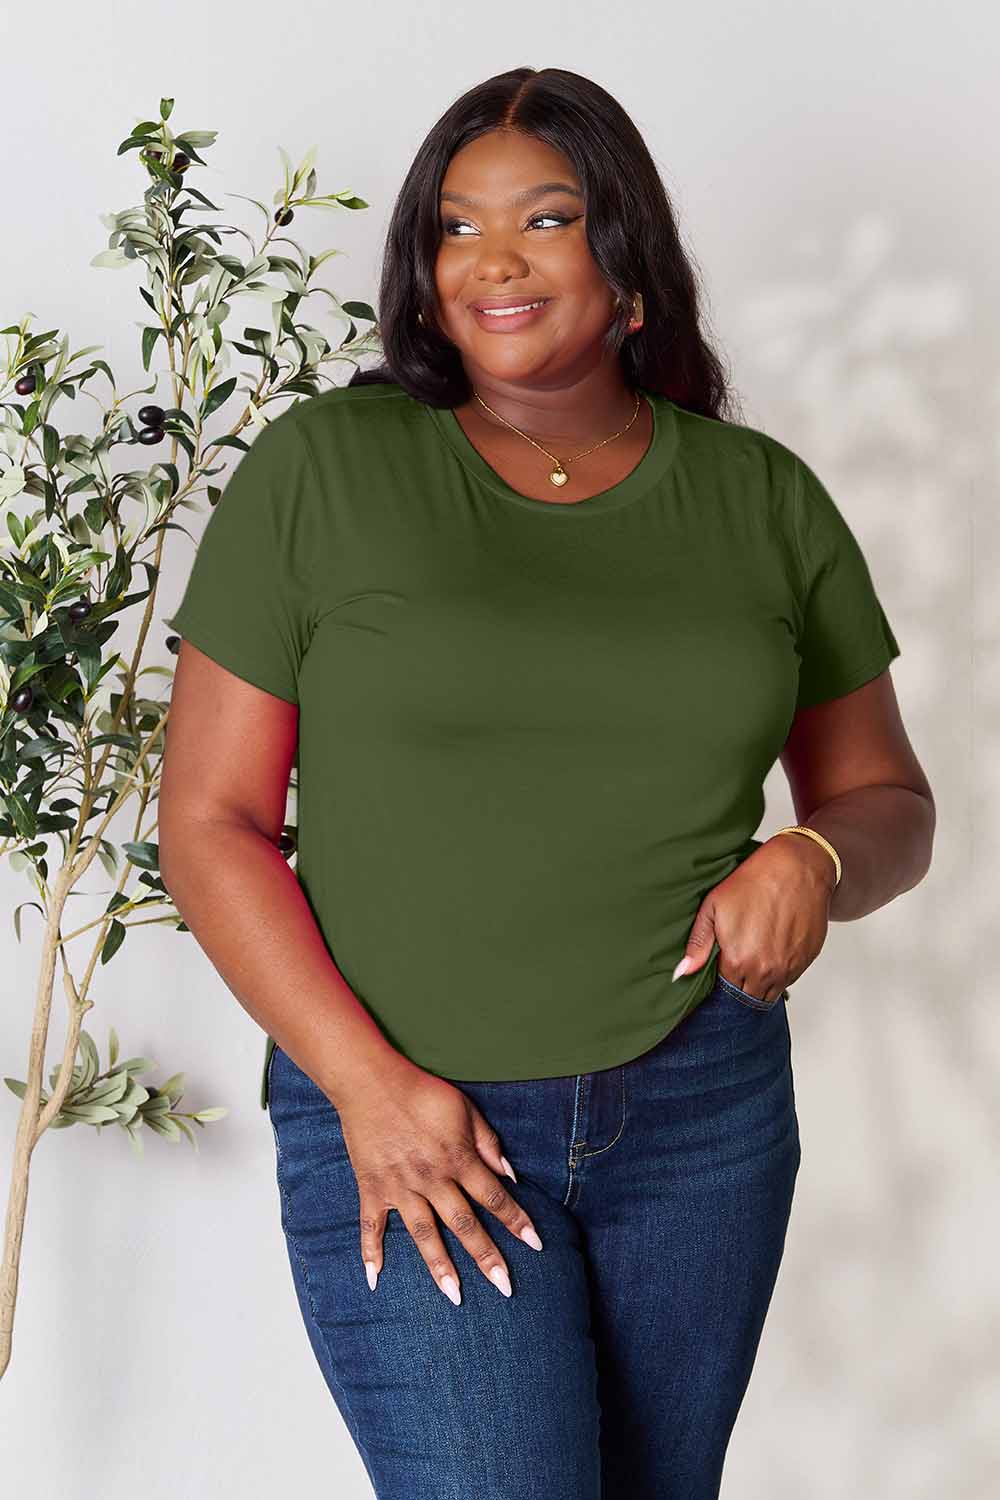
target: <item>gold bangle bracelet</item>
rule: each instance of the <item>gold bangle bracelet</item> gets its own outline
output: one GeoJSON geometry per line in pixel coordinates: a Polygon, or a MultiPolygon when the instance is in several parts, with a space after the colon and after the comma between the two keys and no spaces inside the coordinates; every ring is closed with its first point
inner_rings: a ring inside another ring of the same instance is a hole
{"type": "Polygon", "coordinates": [[[805,835],[811,838],[825,849],[833,859],[836,871],[835,889],[840,882],[842,873],[841,861],[836,851],[827,839],[814,829],[804,825],[791,825],[776,831],[780,833],[797,833],[805,835]]]}

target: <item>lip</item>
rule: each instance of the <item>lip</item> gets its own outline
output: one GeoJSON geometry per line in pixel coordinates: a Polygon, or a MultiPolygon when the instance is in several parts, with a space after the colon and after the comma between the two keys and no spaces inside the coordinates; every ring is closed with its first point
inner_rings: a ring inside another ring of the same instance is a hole
{"type": "Polygon", "coordinates": [[[498,298],[485,298],[476,303],[470,305],[470,310],[480,327],[490,332],[507,332],[517,330],[543,315],[552,299],[548,298],[538,299],[527,298],[523,296],[509,296],[498,298]],[[541,306],[530,309],[522,313],[512,313],[498,317],[482,311],[481,308],[519,306],[525,301],[541,300],[541,306]]]}
{"type": "Polygon", "coordinates": [[[475,310],[483,308],[492,308],[508,306],[518,306],[528,302],[543,300],[542,296],[526,294],[506,294],[494,297],[488,296],[475,300],[469,305],[475,310]]]}

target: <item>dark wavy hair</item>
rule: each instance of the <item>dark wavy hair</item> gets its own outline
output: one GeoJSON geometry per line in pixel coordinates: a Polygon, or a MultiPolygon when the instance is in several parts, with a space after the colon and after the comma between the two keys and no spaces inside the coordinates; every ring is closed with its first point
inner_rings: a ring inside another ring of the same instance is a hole
{"type": "Polygon", "coordinates": [[[738,420],[734,397],[720,359],[704,334],[699,285],[692,261],[682,248],[674,210],[642,136],[622,106],[598,84],[570,70],[520,67],[489,78],[461,95],[438,120],[419,147],[395,203],[383,253],[378,296],[378,325],[383,363],[356,371],[349,384],[395,382],[426,405],[454,407],[471,398],[472,388],[458,349],[440,330],[432,313],[437,301],[435,269],[440,240],[440,189],[450,158],[469,141],[496,129],[524,132],[561,151],[575,165],[584,194],[588,243],[596,264],[621,303],[605,337],[605,346],[618,352],[627,385],[663,395],[691,411],[721,420],[738,420]],[[636,291],[643,297],[643,327],[631,335],[627,327],[636,291]]]}

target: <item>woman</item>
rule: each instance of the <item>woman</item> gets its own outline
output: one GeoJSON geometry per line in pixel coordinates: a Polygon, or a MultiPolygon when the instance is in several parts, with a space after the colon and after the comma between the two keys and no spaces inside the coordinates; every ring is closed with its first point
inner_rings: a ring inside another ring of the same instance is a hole
{"type": "Polygon", "coordinates": [[[902,726],[888,670],[898,648],[855,537],[809,465],[775,439],[730,420],[722,368],[700,332],[696,282],[649,151],[619,105],[597,85],[565,70],[521,68],[488,80],[455,102],[422,144],[393,211],[379,295],[384,367],[280,413],[244,456],[207,525],[175,625],[185,638],[175,679],[161,808],[161,868],[182,915],[240,1002],[268,1033],[264,1095],[274,1130],[283,1225],[298,1302],[316,1358],[381,1500],[714,1498],[778,1272],[800,1154],[785,1004],[836,921],[862,917],[918,883],[930,864],[934,800],[902,726]],[[780,754],[800,823],[759,841],[763,779],[780,754]],[[299,766],[298,871],[277,848],[294,756],[299,766]]]}

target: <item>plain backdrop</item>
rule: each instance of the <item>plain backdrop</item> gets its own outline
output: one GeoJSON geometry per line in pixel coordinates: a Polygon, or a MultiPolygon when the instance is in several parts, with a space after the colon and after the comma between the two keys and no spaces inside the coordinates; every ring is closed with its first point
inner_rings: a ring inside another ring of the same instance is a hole
{"type": "MultiPolygon", "coordinates": [[[[432,5],[176,4],[170,9],[58,2],[3,10],[1,327],[34,314],[32,328],[68,331],[73,349],[98,343],[126,391],[143,384],[137,325],[148,321],[139,271],[90,268],[108,233],[99,216],[140,202],[146,179],[134,155],[115,155],[132,125],[175,96],[172,125],[220,132],[192,181],[257,236],[261,219],[230,191],[270,200],[281,179],[280,144],[296,163],[316,143],[320,192],[351,188],[372,205],[366,212],[299,212],[292,230],[309,249],[340,248],[320,276],[341,297],[375,301],[379,253],[392,202],[420,140],[446,106],[471,84],[516,65],[565,67],[594,77],[630,111],[658,163],[705,283],[710,327],[728,358],[747,422],[779,437],[817,469],[857,533],[903,653],[891,669],[906,725],[937,796],[938,828],[932,872],[918,888],[859,922],[838,924],[789,1004],[803,1158],[782,1266],[753,1377],[729,1447],[722,1500],[984,1500],[1000,1486],[1000,1299],[996,1275],[999,1021],[996,970],[986,944],[1000,869],[998,719],[997,321],[997,12],[991,5],[802,0],[721,5],[537,3],[525,10],[432,5]]],[[[263,1039],[189,935],[154,925],[132,931],[120,955],[96,976],[86,1025],[105,1057],[112,1024],[124,1050],[188,1074],[187,1108],[225,1103],[231,1114],[202,1133],[199,1153],[150,1134],[139,1162],[122,1132],[80,1126],[46,1135],[33,1160],[12,1362],[0,1389],[0,1466],[7,1494],[73,1500],[137,1491],[149,1500],[246,1500],[281,1493],[368,1497],[365,1472],[316,1367],[296,1305],[279,1221],[272,1130],[256,1096],[263,1039]]],[[[18,944],[12,914],[32,889],[0,865],[0,1075],[23,1078],[37,972],[39,923],[29,911],[18,944]]],[[[173,662],[162,641],[192,560],[191,541],[173,532],[146,661],[173,662]]],[[[769,775],[762,838],[794,817],[779,765],[769,775]]],[[[0,1178],[6,1195],[19,1100],[0,1088],[0,1178]]],[[[99,408],[86,396],[55,414],[60,429],[93,431],[99,408]]],[[[64,1006],[57,986],[46,1074],[61,1051],[64,1006]]],[[[335,337],[328,299],[314,298],[307,316],[335,337]]]]}

